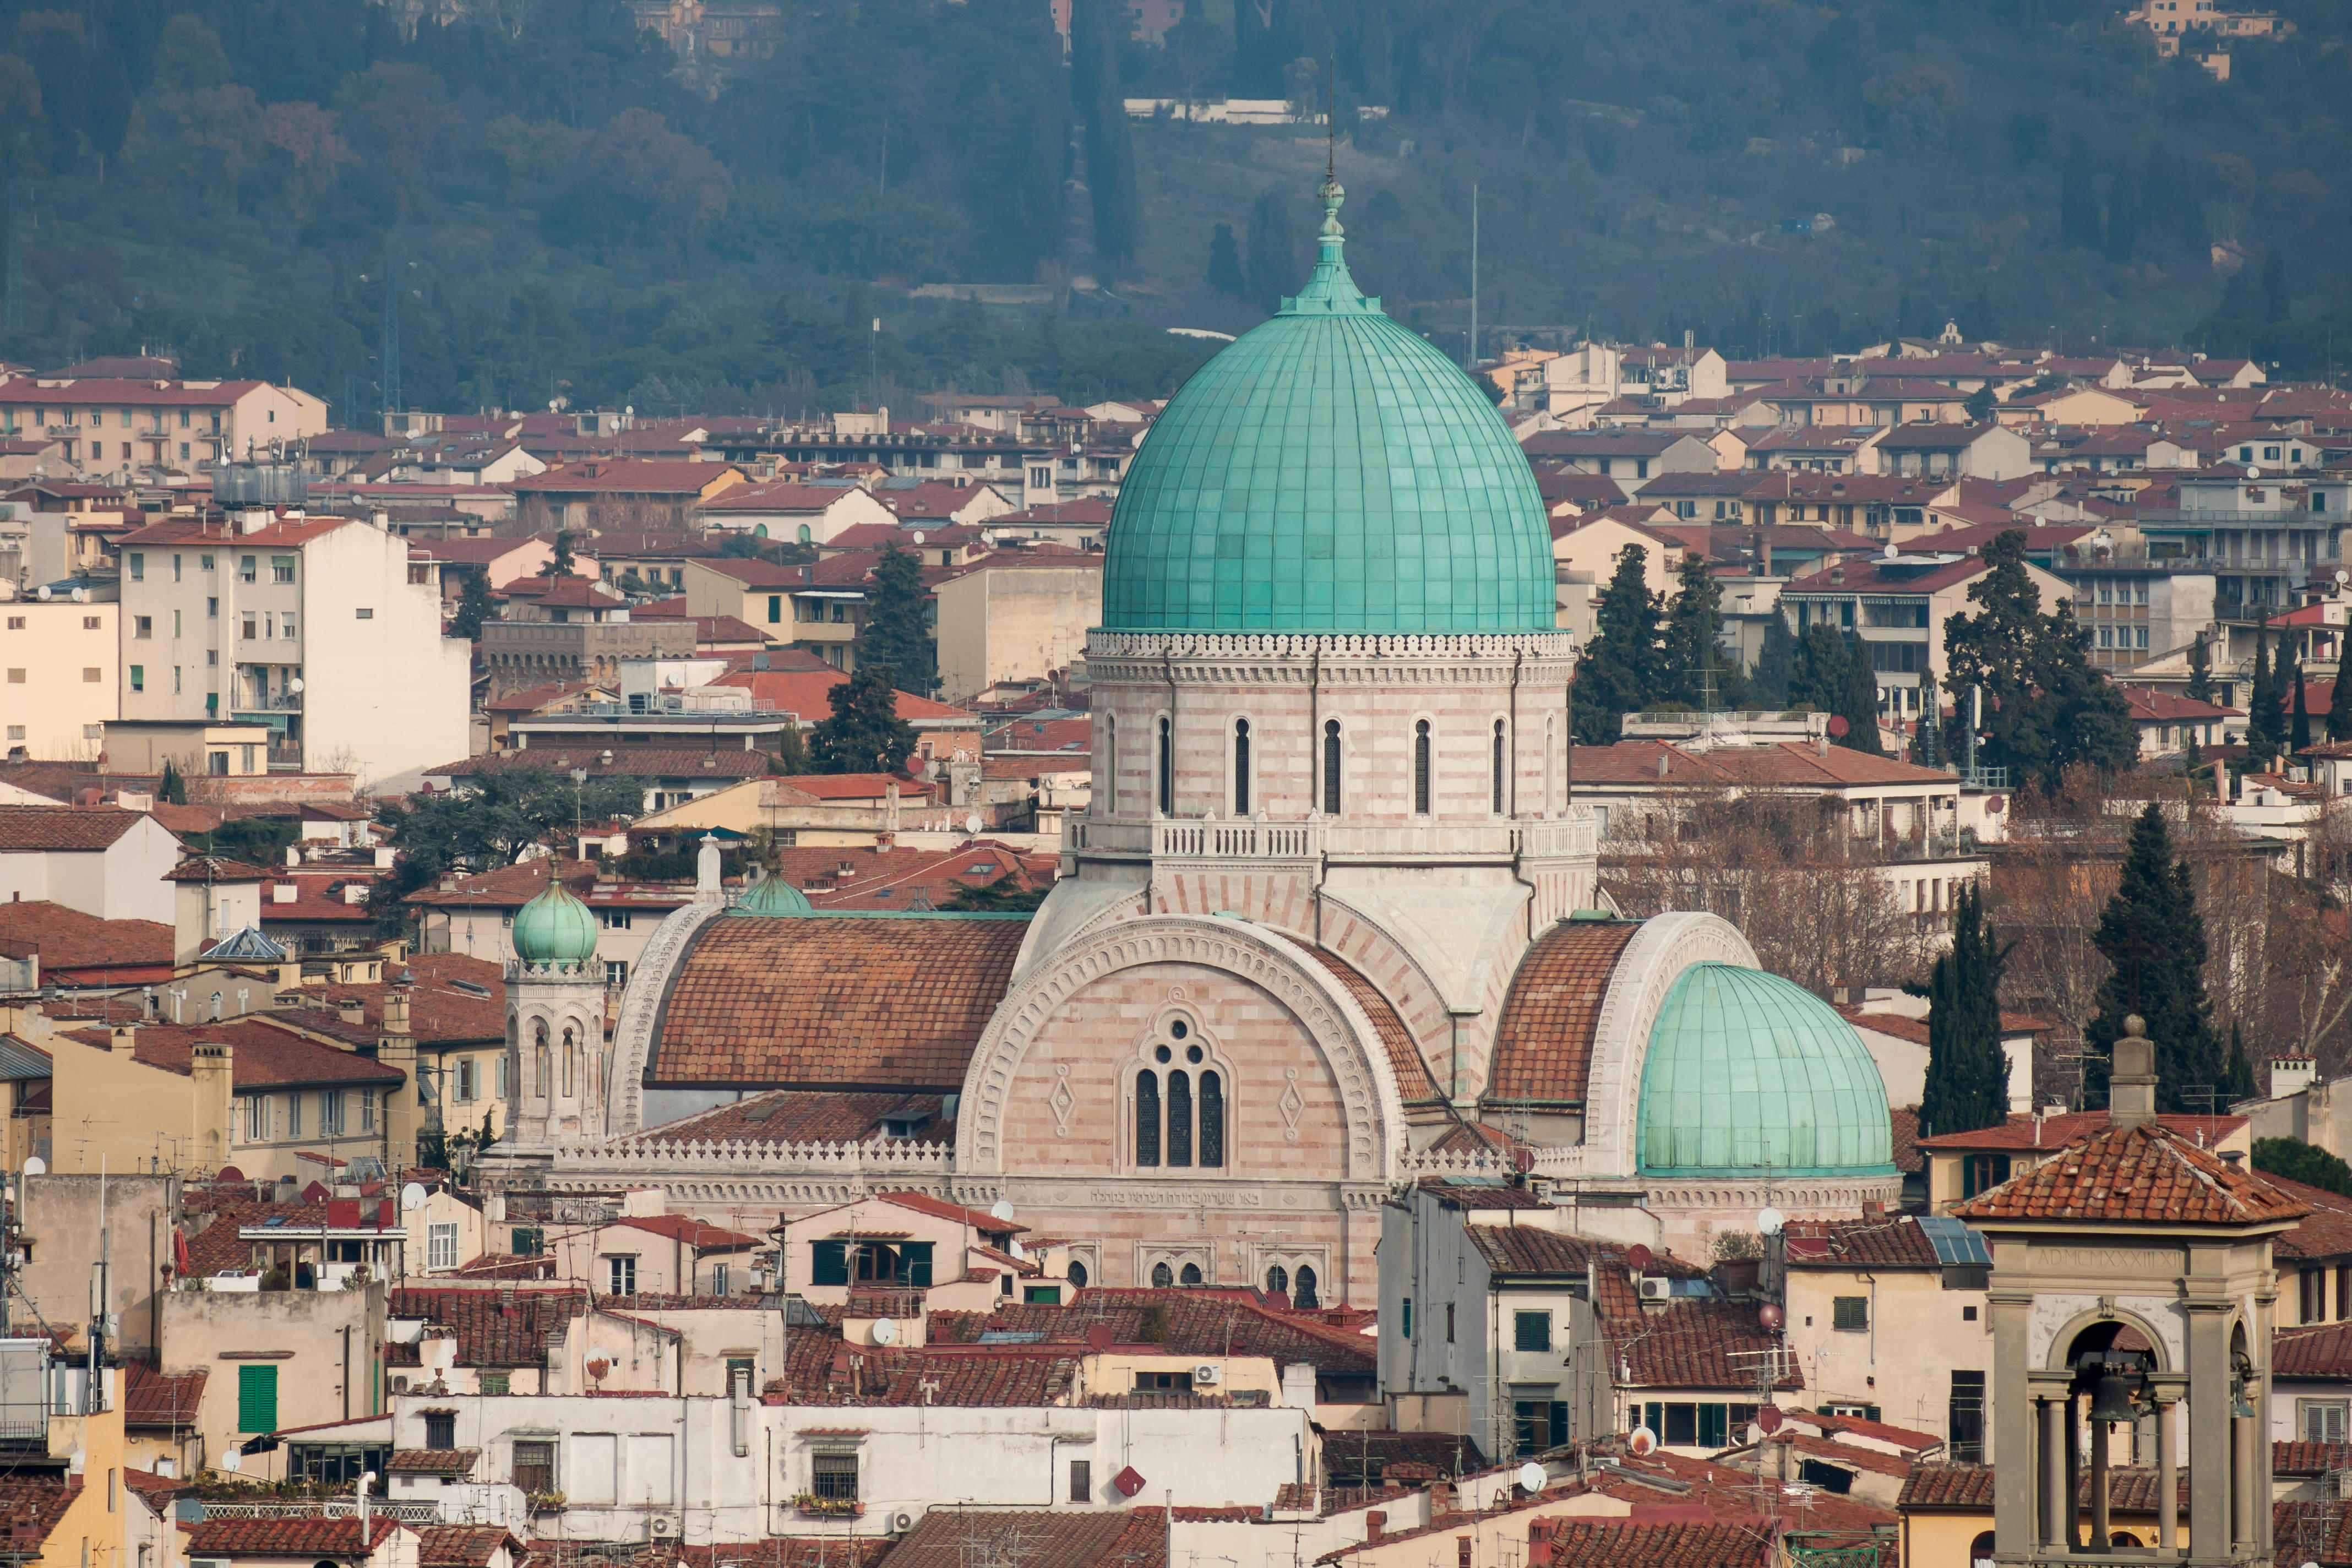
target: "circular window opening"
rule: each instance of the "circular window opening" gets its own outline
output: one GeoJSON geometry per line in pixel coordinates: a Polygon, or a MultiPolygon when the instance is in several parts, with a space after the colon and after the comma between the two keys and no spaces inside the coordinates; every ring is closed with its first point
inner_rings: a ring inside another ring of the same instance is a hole
{"type": "Polygon", "coordinates": [[[1203,1059],[1203,1052],[1201,1047],[1194,1045],[1188,1048],[1186,1054],[1189,1062],[1198,1064],[1203,1059]]]}
{"type": "Polygon", "coordinates": [[[1190,1032],[1188,1024],[1182,1018],[1171,1022],[1169,1031],[1172,1038],[1180,1040],[1186,1038],[1190,1032]]]}
{"type": "Polygon", "coordinates": [[[1172,1058],[1172,1053],[1169,1046],[1161,1045],[1155,1048],[1154,1056],[1156,1060],[1161,1063],[1170,1062],[1172,1058]]]}

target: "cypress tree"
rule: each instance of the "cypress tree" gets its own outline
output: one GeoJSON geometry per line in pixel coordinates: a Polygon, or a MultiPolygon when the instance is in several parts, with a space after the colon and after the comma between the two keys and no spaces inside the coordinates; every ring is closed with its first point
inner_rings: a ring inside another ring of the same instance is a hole
{"type": "Polygon", "coordinates": [[[1822,624],[1809,626],[1798,641],[1790,692],[1790,705],[1805,705],[1845,719],[1849,730],[1838,742],[1846,748],[1874,755],[1884,754],[1878,734],[1875,676],[1858,643],[1851,644],[1836,629],[1822,624]]]}
{"type": "Polygon", "coordinates": [[[2273,246],[2267,254],[2263,270],[2262,288],[2264,324],[2284,321],[2291,319],[2291,300],[2286,280],[2283,252],[2273,246]]]}
{"type": "Polygon", "coordinates": [[[1246,297],[1248,289],[1242,268],[1239,248],[1231,225],[1220,223],[1213,226],[1205,281],[1215,293],[1238,299],[1246,297]]]}
{"type": "Polygon", "coordinates": [[[2275,761],[2284,736],[2282,701],[2273,677],[2268,647],[2267,612],[2263,610],[2258,617],[2255,651],[2248,698],[2247,759],[2250,767],[2267,770],[2275,761]]]}
{"type": "Polygon", "coordinates": [[[897,713],[893,670],[886,665],[864,664],[847,679],[837,683],[828,691],[829,715],[814,728],[809,751],[816,772],[829,773],[856,773],[898,772],[919,743],[913,729],[897,713]]]}
{"type": "Polygon", "coordinates": [[[2194,700],[2210,703],[2212,700],[2210,648],[2207,634],[2199,632],[2188,655],[2189,677],[2185,694],[2194,700]]]}
{"type": "Polygon", "coordinates": [[[1620,552],[1613,574],[1598,606],[1596,631],[1577,663],[1571,702],[1571,732],[1576,742],[1593,745],[1612,745],[1622,735],[1622,716],[1643,710],[1660,696],[1661,604],[1646,584],[1646,550],[1630,543],[1620,552]]]}
{"type": "Polygon", "coordinates": [[[2113,171],[2109,184],[2105,250],[2109,259],[2119,263],[2130,261],[2137,247],[2141,223],[2139,195],[2130,171],[2119,162],[2113,171]]]}
{"type": "Polygon", "coordinates": [[[2097,247],[2101,240],[2101,230],[2091,158],[2087,149],[2079,138],[2071,144],[2063,167],[2059,222],[2061,241],[2064,246],[2097,247]]]}
{"type": "Polygon", "coordinates": [[[2245,1047],[2241,1026],[2233,1021],[2231,1032],[2230,1047],[2217,1099],[2218,1106],[2231,1105],[2256,1097],[2257,1091],[2252,1067],[2245,1047]]]}
{"type": "Polygon", "coordinates": [[[1246,279],[1249,300],[1271,314],[1276,308],[1280,297],[1298,288],[1303,277],[1297,259],[1288,208],[1278,193],[1270,190],[1260,195],[1254,203],[1247,232],[1246,279]]]}
{"type": "MultiPolygon", "coordinates": [[[[2223,1051],[2213,1029],[2203,974],[2209,946],[2185,862],[2175,861],[2161,806],[2152,801],[2136,819],[2116,890],[2103,911],[2095,932],[2095,944],[2112,966],[2096,994],[2096,1013],[2084,1027],[2085,1043],[2098,1057],[2109,1058],[2126,1016],[2136,1014],[2146,1021],[2147,1037],[2155,1043],[2160,1110],[2203,1110],[2202,1097],[2192,1101],[2185,1091],[2200,1087],[2222,1088],[2223,1051]]],[[[2093,1063],[2095,1096],[2104,1102],[2105,1073],[2093,1063]]]]}
{"type": "Polygon", "coordinates": [[[1745,707],[1748,682],[1735,666],[1727,664],[1721,644],[1720,590],[1701,554],[1685,552],[1676,593],[1670,605],[1664,631],[1664,697],[1699,709],[1708,706],[1707,674],[1713,677],[1712,705],[1717,711],[1745,707]]]}
{"type": "Polygon", "coordinates": [[[1775,615],[1767,622],[1758,660],[1750,675],[1755,699],[1769,707],[1780,708],[1788,706],[1796,653],[1796,641],[1784,615],[1775,615]]]}
{"type": "Polygon", "coordinates": [[[2007,1061],[2000,1047],[1998,988],[2007,955],[1984,917],[1981,885],[1972,882],[1963,888],[1953,907],[1952,948],[1937,959],[1930,977],[1929,1053],[1919,1117],[1924,1128],[1938,1135],[2002,1125],[2008,1114],[2007,1061]]]}
{"type": "Polygon", "coordinates": [[[2307,703],[2303,668],[2298,658],[2294,667],[2293,697],[2288,744],[2290,755],[2298,755],[2313,745],[2313,735],[2307,703]]]}
{"type": "Polygon", "coordinates": [[[860,633],[859,663],[889,667],[898,689],[928,697],[939,685],[936,637],[929,622],[929,594],[915,557],[892,546],[882,553],[871,571],[872,583],[866,622],[860,633]]]}
{"type": "Polygon", "coordinates": [[[2352,740],[2352,635],[2339,638],[2342,646],[2330,695],[2330,706],[2325,728],[2326,738],[2331,742],[2352,740]]]}

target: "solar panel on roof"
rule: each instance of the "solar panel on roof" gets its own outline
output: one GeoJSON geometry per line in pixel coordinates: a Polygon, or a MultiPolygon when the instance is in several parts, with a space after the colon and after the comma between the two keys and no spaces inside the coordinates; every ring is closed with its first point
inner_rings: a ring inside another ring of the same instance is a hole
{"type": "Polygon", "coordinates": [[[1916,1222],[1934,1247],[1939,1264],[1989,1266],[1991,1260],[1982,1237],[1951,1215],[1927,1215],[1917,1218],[1916,1222]]]}

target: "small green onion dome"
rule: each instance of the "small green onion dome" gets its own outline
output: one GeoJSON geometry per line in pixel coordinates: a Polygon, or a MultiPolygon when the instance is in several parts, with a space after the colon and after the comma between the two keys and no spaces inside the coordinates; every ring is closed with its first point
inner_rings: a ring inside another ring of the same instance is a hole
{"type": "Polygon", "coordinates": [[[780,876],[771,873],[753,885],[727,913],[736,916],[773,918],[810,914],[814,910],[803,893],[780,876]]]}
{"type": "Polygon", "coordinates": [[[1486,395],[1442,353],[1385,314],[1356,288],[1342,259],[1341,186],[1327,178],[1318,262],[1302,292],[1193,374],[1153,423],[1120,488],[1107,542],[1102,628],[1112,632],[1496,633],[1555,629],[1556,585],[1549,519],[1525,454],[1486,395]]]}
{"type": "Polygon", "coordinates": [[[1652,1027],[1644,1065],[1637,1124],[1637,1163],[1642,1173],[1679,1177],[1893,1175],[1890,1115],[1881,1076],[1860,1037],[1829,1005],[1785,978],[1735,964],[1695,963],[1675,980],[1652,1027]]]}
{"type": "Polygon", "coordinates": [[[511,935],[517,957],[525,966],[534,968],[579,968],[596,957],[599,935],[596,915],[557,880],[551,879],[548,887],[523,905],[514,918],[511,935]]]}

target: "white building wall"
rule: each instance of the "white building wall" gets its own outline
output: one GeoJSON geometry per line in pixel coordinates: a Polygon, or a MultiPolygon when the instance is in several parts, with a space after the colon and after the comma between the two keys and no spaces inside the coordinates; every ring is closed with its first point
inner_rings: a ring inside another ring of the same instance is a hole
{"type": "Polygon", "coordinates": [[[304,766],[311,771],[352,770],[365,788],[406,789],[420,782],[424,768],[467,755],[471,653],[468,642],[442,636],[441,601],[432,584],[409,582],[406,542],[370,524],[356,523],[315,539],[303,550],[304,766]]]}
{"type": "Polygon", "coordinates": [[[117,625],[120,605],[24,597],[0,604],[0,666],[5,668],[0,683],[0,752],[23,748],[25,756],[44,760],[95,758],[102,745],[102,725],[119,716],[121,666],[117,625]]]}

